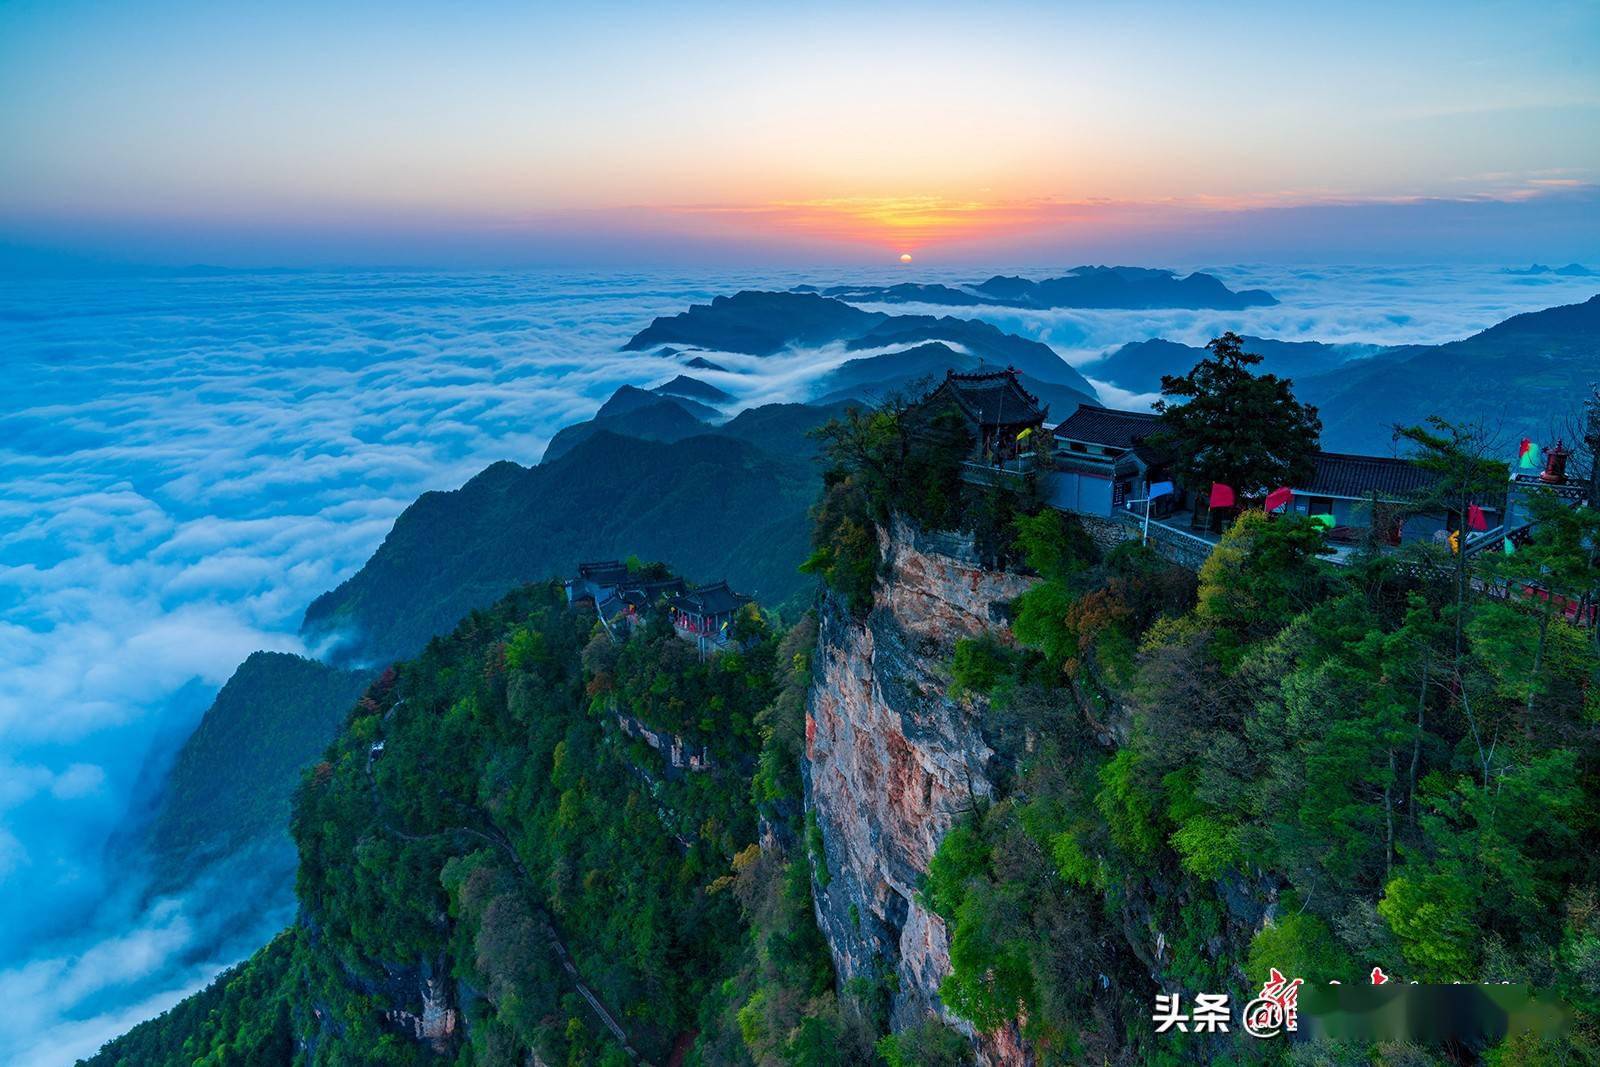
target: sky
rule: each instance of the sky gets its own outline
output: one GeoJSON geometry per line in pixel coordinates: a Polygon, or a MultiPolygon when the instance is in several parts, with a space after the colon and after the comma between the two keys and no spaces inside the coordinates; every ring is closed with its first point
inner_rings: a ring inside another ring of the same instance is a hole
{"type": "Polygon", "coordinates": [[[1600,5],[1587,0],[1528,3],[1142,3],[534,5],[96,3],[23,0],[0,10],[0,259],[270,265],[804,264],[888,262],[907,252],[919,263],[1157,258],[1380,261],[1592,258],[1600,239],[1600,5]]]}

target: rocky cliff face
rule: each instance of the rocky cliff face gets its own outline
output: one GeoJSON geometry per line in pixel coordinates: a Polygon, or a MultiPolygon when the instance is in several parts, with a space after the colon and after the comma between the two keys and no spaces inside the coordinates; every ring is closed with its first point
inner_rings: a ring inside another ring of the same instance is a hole
{"type": "MultiPolygon", "coordinates": [[[[823,856],[816,869],[817,916],[843,982],[863,978],[889,988],[891,1023],[897,1029],[942,1012],[936,990],[950,967],[944,922],[917,903],[916,888],[941,837],[976,798],[991,794],[993,750],[983,741],[982,708],[950,700],[947,667],[957,641],[989,630],[1007,634],[1002,606],[1027,588],[1028,579],[1019,574],[984,569],[964,540],[944,534],[929,535],[899,521],[880,540],[886,565],[871,614],[863,623],[830,601],[821,612],[816,673],[808,702],[806,728],[806,800],[808,816],[820,832],[823,856]]],[[[1021,1062],[1022,1056],[1010,1034],[981,1040],[979,1052],[987,1062],[1021,1062]]]]}

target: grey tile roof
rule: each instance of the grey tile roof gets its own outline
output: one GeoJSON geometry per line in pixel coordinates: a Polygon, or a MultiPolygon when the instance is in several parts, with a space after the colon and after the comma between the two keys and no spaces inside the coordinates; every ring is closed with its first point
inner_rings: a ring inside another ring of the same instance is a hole
{"type": "Polygon", "coordinates": [[[1307,485],[1294,487],[1302,494],[1364,498],[1375,491],[1383,499],[1403,499],[1425,492],[1437,482],[1437,475],[1402,458],[1321,452],[1315,455],[1315,472],[1307,485]]]}
{"type": "MultiPolygon", "coordinates": [[[[1324,452],[1315,455],[1314,473],[1308,484],[1293,486],[1298,495],[1364,498],[1375,492],[1381,500],[1400,501],[1423,494],[1437,482],[1437,475],[1403,458],[1324,452]]],[[[1053,432],[1060,439],[1086,442],[1131,451],[1148,465],[1161,464],[1165,458],[1145,440],[1159,428],[1160,416],[1152,413],[1127,411],[1084,405],[1056,427],[1053,432]]],[[[1485,506],[1500,506],[1493,499],[1479,501],[1485,506]]]]}
{"type": "Polygon", "coordinates": [[[1088,405],[1082,405],[1068,418],[1056,426],[1054,432],[1057,437],[1093,443],[1121,449],[1129,449],[1158,428],[1160,417],[1153,413],[1124,411],[1088,405]]]}
{"type": "Polygon", "coordinates": [[[578,566],[579,577],[601,586],[613,586],[627,581],[629,576],[627,565],[620,561],[609,560],[601,561],[581,562],[578,566]]]}
{"type": "Polygon", "coordinates": [[[732,612],[751,600],[732,591],[725,581],[713,584],[698,587],[684,594],[674,598],[673,605],[683,611],[702,616],[711,616],[732,612]]]}
{"type": "Polygon", "coordinates": [[[937,392],[947,392],[974,421],[986,426],[1028,424],[1041,422],[1047,413],[1036,397],[1021,386],[1017,379],[1017,372],[1009,370],[998,372],[966,375],[948,372],[945,382],[937,392]]]}

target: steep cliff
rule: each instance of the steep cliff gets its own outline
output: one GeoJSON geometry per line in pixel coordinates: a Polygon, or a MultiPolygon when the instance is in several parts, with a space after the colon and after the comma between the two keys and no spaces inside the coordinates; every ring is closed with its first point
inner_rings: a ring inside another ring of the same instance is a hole
{"type": "MultiPolygon", "coordinates": [[[[993,792],[993,751],[983,738],[983,703],[951,700],[947,666],[958,640],[988,631],[1008,637],[1004,605],[1030,585],[1027,576],[984,568],[966,541],[956,535],[923,533],[901,520],[879,539],[884,562],[872,612],[864,621],[851,617],[832,596],[821,610],[816,672],[807,707],[805,778],[808,819],[820,834],[821,854],[814,857],[817,920],[831,948],[841,983],[856,980],[877,984],[888,995],[890,1022],[897,1029],[943,1013],[936,990],[951,966],[944,922],[917,901],[917,886],[940,839],[962,812],[993,792]]],[[[1015,1062],[1002,1046],[1010,1039],[1005,1033],[985,1040],[981,1051],[990,1062],[1015,1062]]]]}

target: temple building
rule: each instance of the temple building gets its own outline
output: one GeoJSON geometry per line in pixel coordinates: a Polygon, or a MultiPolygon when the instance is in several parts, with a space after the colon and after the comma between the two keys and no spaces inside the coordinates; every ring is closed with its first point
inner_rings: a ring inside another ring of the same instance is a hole
{"type": "MultiPolygon", "coordinates": [[[[1169,482],[1175,490],[1149,501],[1151,520],[1206,537],[1209,518],[1204,487],[1185,487],[1170,469],[1168,456],[1152,440],[1161,423],[1159,415],[1083,405],[1054,429],[1055,460],[1046,500],[1061,510],[1107,519],[1131,511],[1142,519],[1152,484],[1169,482]]],[[[1416,505],[1436,483],[1438,476],[1405,458],[1318,452],[1310,479],[1290,487],[1293,496],[1283,510],[1323,518],[1333,544],[1353,545],[1375,532],[1382,543],[1446,539],[1450,531],[1464,529],[1463,517],[1448,507],[1418,511],[1416,505]]],[[[1506,500],[1497,496],[1471,502],[1480,509],[1486,530],[1469,532],[1469,543],[1501,528],[1506,500]]]]}
{"type": "Polygon", "coordinates": [[[950,408],[961,416],[974,443],[969,466],[1021,474],[1032,468],[1031,458],[1036,444],[1036,435],[1041,437],[1049,409],[1022,386],[1014,367],[1002,371],[968,374],[947,371],[945,379],[917,405],[917,411],[927,414],[950,408]]]}
{"type": "Polygon", "coordinates": [[[656,606],[687,591],[686,583],[678,577],[646,577],[644,573],[636,573],[620,560],[579,563],[577,577],[564,582],[568,605],[591,601],[601,621],[609,628],[631,626],[656,606]]]}
{"type": "Polygon", "coordinates": [[[1471,501],[1480,511],[1486,531],[1471,531],[1469,519],[1447,505],[1419,511],[1414,502],[1426,497],[1438,483],[1438,475],[1404,458],[1321,452],[1314,457],[1314,474],[1305,484],[1291,487],[1295,495],[1285,510],[1309,516],[1331,516],[1332,523],[1327,535],[1334,543],[1354,543],[1374,531],[1380,542],[1395,545],[1405,542],[1446,540],[1451,531],[1468,530],[1469,542],[1500,526],[1505,504],[1499,494],[1471,501]]]}
{"type": "MultiPolygon", "coordinates": [[[[1083,404],[1052,431],[1055,450],[1055,473],[1048,488],[1047,502],[1061,510],[1110,518],[1114,511],[1124,508],[1128,501],[1146,498],[1149,484],[1170,480],[1164,454],[1146,440],[1159,428],[1160,418],[1153,413],[1123,411],[1083,404]]],[[[1164,519],[1185,505],[1187,494],[1179,487],[1178,492],[1153,501],[1152,518],[1164,519]]]]}
{"type": "Polygon", "coordinates": [[[615,560],[580,562],[577,577],[564,581],[567,603],[571,605],[586,599],[597,604],[630,579],[630,572],[625,562],[615,560]]]}
{"type": "Polygon", "coordinates": [[[725,580],[678,594],[668,601],[667,608],[675,628],[681,636],[696,642],[703,651],[722,647],[730,641],[728,632],[735,615],[752,599],[731,590],[725,580]]]}

